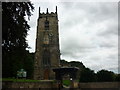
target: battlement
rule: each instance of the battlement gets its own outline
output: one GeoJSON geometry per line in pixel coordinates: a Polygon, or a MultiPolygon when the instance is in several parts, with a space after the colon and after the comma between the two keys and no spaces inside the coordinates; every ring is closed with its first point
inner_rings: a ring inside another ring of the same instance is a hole
{"type": "Polygon", "coordinates": [[[41,14],[46,15],[49,14],[47,15],[56,14],[56,12],[49,12],[51,13],[47,12],[49,13],[41,12],[43,13],[39,13],[41,14]]]}
{"type": "Polygon", "coordinates": [[[48,7],[46,13],[44,12],[41,13],[40,10],[40,6],[39,9],[39,16],[40,18],[43,17],[47,17],[45,16],[49,17],[53,16],[51,17],[57,17],[57,5],[56,7],[56,12],[48,12],[48,7]]]}

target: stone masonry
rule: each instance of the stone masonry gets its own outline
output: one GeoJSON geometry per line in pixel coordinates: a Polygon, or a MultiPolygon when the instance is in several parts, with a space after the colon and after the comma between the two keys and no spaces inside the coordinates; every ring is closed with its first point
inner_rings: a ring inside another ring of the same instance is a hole
{"type": "Polygon", "coordinates": [[[37,27],[37,31],[36,46],[35,56],[34,67],[34,71],[33,78],[38,80],[38,79],[42,80],[49,79],[53,79],[55,78],[55,74],[52,69],[55,68],[59,67],[60,63],[60,58],[59,41],[59,37],[58,26],[58,22],[57,7],[56,8],[56,12],[52,12],[50,13],[49,14],[48,9],[47,7],[47,12],[45,13],[43,12],[42,14],[40,11],[40,6],[39,9],[39,17],[37,23],[38,23],[37,27]]]}

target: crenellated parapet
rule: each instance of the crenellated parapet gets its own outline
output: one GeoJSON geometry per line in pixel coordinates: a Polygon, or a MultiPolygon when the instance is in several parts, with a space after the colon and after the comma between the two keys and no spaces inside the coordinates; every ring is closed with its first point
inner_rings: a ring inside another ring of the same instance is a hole
{"type": "Polygon", "coordinates": [[[49,17],[54,16],[52,17],[57,17],[57,5],[56,7],[56,11],[54,12],[50,12],[49,13],[48,8],[47,8],[46,12],[42,12],[41,14],[40,10],[40,6],[39,9],[39,18],[45,17],[49,17]]]}

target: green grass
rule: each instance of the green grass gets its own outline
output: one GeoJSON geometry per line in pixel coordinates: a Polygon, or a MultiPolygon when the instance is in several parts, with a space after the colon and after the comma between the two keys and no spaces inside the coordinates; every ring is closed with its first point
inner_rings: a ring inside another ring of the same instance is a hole
{"type": "Polygon", "coordinates": [[[21,79],[9,78],[3,78],[1,79],[0,80],[1,81],[5,81],[18,82],[40,82],[40,80],[36,80],[28,79],[21,79]]]}
{"type": "Polygon", "coordinates": [[[63,80],[63,85],[68,86],[72,83],[71,82],[70,80],[63,80]]]}
{"type": "Polygon", "coordinates": [[[1,79],[0,77],[0,81],[5,81],[18,82],[39,82],[48,81],[52,82],[50,81],[55,82],[54,80],[39,80],[27,79],[23,79],[11,78],[3,78],[1,79]]]}

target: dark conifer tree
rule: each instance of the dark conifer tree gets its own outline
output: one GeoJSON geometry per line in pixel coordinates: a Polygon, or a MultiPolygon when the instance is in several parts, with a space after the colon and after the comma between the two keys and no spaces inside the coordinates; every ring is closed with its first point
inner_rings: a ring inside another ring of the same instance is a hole
{"type": "Polygon", "coordinates": [[[30,27],[27,22],[26,17],[27,17],[29,21],[29,19],[32,14],[31,12],[34,10],[33,4],[30,3],[32,2],[3,2],[2,5],[2,72],[3,70],[2,75],[4,77],[12,77],[16,76],[16,72],[21,68],[24,68],[24,62],[26,59],[26,49],[28,46],[26,39],[27,33],[30,28],[30,27]]]}

